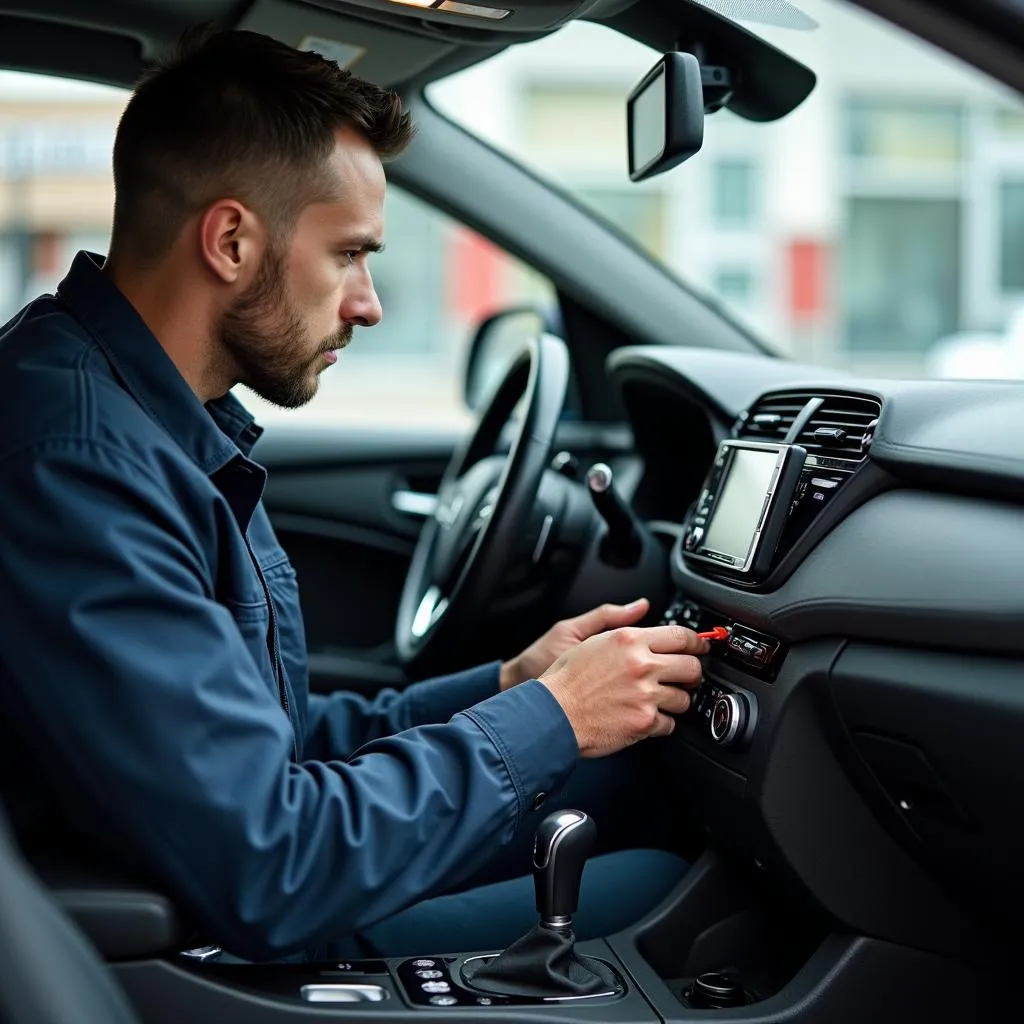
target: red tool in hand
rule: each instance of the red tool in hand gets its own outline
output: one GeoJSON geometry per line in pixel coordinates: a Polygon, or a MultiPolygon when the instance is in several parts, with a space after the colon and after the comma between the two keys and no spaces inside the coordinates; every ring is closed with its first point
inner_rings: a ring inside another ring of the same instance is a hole
{"type": "Polygon", "coordinates": [[[697,633],[698,637],[712,641],[720,641],[728,639],[731,634],[731,628],[722,626],[716,626],[711,630],[697,633]]]}

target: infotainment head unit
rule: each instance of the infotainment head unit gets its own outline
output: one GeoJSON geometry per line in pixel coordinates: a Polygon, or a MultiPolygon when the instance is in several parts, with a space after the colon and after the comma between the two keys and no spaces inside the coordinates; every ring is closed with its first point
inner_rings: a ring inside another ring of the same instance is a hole
{"type": "Polygon", "coordinates": [[[756,580],[767,573],[792,504],[806,456],[805,448],[794,445],[737,440],[727,440],[722,442],[683,540],[683,553],[687,559],[756,580]]]}

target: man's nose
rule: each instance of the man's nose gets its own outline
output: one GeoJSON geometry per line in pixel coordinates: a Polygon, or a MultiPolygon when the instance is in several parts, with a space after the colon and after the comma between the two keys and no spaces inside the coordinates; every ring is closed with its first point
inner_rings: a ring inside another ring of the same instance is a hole
{"type": "Polygon", "coordinates": [[[373,284],[372,278],[368,269],[364,267],[361,274],[351,281],[344,295],[340,312],[341,318],[344,322],[365,327],[376,326],[382,318],[382,308],[373,284]]]}

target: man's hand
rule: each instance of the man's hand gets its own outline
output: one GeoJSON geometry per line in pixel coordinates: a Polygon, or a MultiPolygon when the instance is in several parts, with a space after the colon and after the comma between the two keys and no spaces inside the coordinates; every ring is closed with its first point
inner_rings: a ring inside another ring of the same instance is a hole
{"type": "Polygon", "coordinates": [[[529,679],[537,678],[550,667],[560,656],[574,648],[589,637],[608,630],[632,625],[641,620],[648,611],[649,602],[642,598],[625,605],[604,604],[574,618],[559,621],[522,653],[502,665],[500,673],[500,687],[502,691],[529,679]]]}
{"type": "Polygon", "coordinates": [[[590,637],[562,655],[539,679],[559,701],[575,733],[582,757],[599,757],[611,754],[643,738],[669,735],[676,725],[672,715],[684,713],[690,706],[690,694],[680,687],[698,685],[703,673],[697,655],[706,654],[710,645],[690,630],[673,624],[648,628],[620,628],[590,637]]]}

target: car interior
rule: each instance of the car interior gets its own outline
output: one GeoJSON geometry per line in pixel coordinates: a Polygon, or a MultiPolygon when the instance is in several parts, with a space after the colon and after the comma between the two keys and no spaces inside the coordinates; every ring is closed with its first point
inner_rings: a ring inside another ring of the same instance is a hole
{"type": "MultiPolygon", "coordinates": [[[[876,379],[779,357],[744,325],[682,283],[568,195],[444,116],[425,95],[430,83],[587,18],[664,55],[624,101],[634,181],[699,157],[704,115],[723,107],[754,123],[783,119],[815,89],[815,72],[732,19],[800,15],[793,4],[719,0],[374,0],[39,0],[7,3],[0,12],[0,67],[129,87],[152,55],[200,20],[264,32],[295,46],[311,38],[342,40],[363,51],[358,74],[401,91],[419,127],[414,146],[387,168],[391,182],[511,252],[554,284],[555,306],[502,310],[478,325],[462,372],[473,429],[365,429],[274,420],[253,453],[270,470],[265,505],[301,581],[313,690],[374,692],[516,652],[555,620],[604,602],[650,598],[650,623],[678,623],[715,636],[692,708],[657,746],[663,812],[692,867],[652,913],[621,932],[577,944],[596,974],[572,991],[524,994],[478,974],[501,950],[423,950],[413,959],[259,964],[225,962],[220,947],[149,880],[73,849],[24,852],[0,822],[0,1020],[6,1024],[342,1021],[409,1022],[423,1017],[524,1022],[619,1021],[893,1022],[994,1020],[1020,1011],[1017,977],[1024,901],[1021,732],[1024,736],[1024,388],[1015,381],[876,379]]],[[[862,5],[1019,91],[1024,89],[1024,17],[1010,0],[867,0],[862,5]]],[[[592,837],[587,817],[567,812],[544,821],[532,863],[542,920],[572,914],[592,837]]]]}

